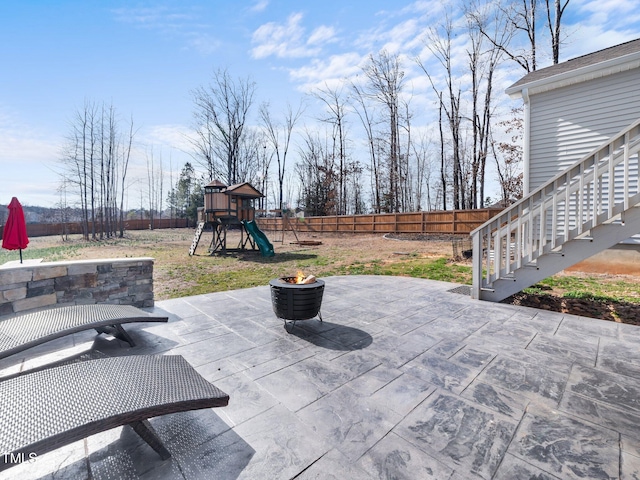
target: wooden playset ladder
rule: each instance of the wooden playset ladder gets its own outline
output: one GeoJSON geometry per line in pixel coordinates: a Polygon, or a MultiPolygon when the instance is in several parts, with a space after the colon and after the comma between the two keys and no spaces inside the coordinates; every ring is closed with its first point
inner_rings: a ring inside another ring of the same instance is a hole
{"type": "Polygon", "coordinates": [[[190,256],[194,255],[195,252],[201,237],[205,224],[205,222],[199,222],[190,248],[189,253],[190,256]]]}

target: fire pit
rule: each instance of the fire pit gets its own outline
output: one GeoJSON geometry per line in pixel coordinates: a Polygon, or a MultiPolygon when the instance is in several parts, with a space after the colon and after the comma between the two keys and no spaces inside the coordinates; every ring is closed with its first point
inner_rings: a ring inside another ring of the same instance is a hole
{"type": "Polygon", "coordinates": [[[294,322],[292,328],[295,327],[295,322],[299,321],[312,319],[317,316],[321,322],[322,320],[320,310],[323,294],[325,284],[323,280],[315,279],[315,277],[304,277],[299,274],[297,277],[284,277],[271,280],[270,282],[272,305],[275,315],[279,318],[285,320],[285,329],[288,321],[294,322]],[[296,283],[301,281],[306,281],[309,283],[296,283]]]}

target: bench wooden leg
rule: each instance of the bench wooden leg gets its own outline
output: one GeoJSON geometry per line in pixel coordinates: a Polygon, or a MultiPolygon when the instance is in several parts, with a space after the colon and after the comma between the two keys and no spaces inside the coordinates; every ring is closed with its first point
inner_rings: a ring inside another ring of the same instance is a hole
{"type": "Polygon", "coordinates": [[[139,436],[157,452],[163,460],[171,459],[171,454],[166,448],[147,419],[142,421],[137,421],[129,424],[139,436]]]}

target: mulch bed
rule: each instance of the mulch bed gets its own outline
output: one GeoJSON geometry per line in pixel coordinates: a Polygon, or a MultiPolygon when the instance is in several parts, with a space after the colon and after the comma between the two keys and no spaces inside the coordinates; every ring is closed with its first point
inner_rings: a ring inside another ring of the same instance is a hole
{"type": "Polygon", "coordinates": [[[640,325],[640,307],[636,304],[625,302],[606,302],[594,300],[569,298],[559,297],[547,294],[528,294],[521,292],[509,297],[501,302],[515,305],[519,305],[568,314],[587,317],[616,322],[636,325],[640,325]]]}
{"type": "Polygon", "coordinates": [[[398,240],[421,241],[451,241],[455,239],[466,238],[470,236],[467,234],[462,235],[444,234],[413,233],[389,233],[384,235],[385,238],[398,240]]]}

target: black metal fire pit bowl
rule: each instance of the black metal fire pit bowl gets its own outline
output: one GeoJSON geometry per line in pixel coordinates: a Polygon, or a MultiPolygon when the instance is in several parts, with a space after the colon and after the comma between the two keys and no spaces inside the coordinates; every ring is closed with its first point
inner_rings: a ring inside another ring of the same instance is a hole
{"type": "Polygon", "coordinates": [[[323,280],[317,280],[313,283],[307,284],[296,284],[286,282],[292,277],[285,277],[281,278],[270,280],[271,297],[273,310],[276,316],[285,321],[285,328],[287,328],[287,321],[293,322],[292,328],[295,327],[295,322],[299,321],[312,319],[317,316],[322,323],[322,319],[320,311],[325,284],[323,280]]]}

